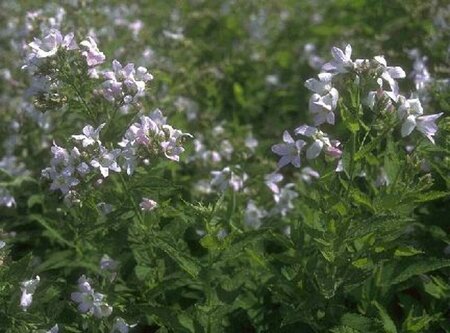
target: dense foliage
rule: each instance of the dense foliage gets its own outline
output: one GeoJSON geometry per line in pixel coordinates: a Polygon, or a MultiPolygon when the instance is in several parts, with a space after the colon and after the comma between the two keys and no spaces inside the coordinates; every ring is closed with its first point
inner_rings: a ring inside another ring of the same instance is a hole
{"type": "Polygon", "coordinates": [[[330,332],[337,333],[380,332],[450,332],[450,240],[449,236],[450,196],[450,66],[450,8],[446,1],[392,0],[132,1],[65,0],[56,2],[37,1],[1,1],[0,67],[0,332],[330,332]]]}

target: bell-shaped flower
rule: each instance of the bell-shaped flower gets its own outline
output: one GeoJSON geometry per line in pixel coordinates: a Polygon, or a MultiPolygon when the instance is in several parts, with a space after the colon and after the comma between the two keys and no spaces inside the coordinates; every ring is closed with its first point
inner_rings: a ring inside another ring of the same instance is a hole
{"type": "Polygon", "coordinates": [[[142,200],[140,204],[139,205],[142,211],[144,211],[149,212],[153,210],[158,206],[157,202],[151,199],[147,198],[142,198],[142,200]]]}
{"type": "Polygon", "coordinates": [[[326,155],[332,158],[338,158],[342,155],[342,151],[338,147],[340,146],[340,142],[336,140],[330,140],[327,134],[317,129],[317,128],[306,125],[302,125],[295,129],[295,134],[299,134],[308,137],[312,138],[314,141],[309,146],[306,151],[306,155],[307,159],[313,159],[317,158],[320,154],[323,149],[326,155]]]}
{"type": "Polygon", "coordinates": [[[262,219],[267,216],[267,212],[263,209],[257,207],[254,201],[250,200],[247,204],[246,211],[245,209],[244,216],[244,224],[248,227],[252,229],[258,229],[261,227],[262,223],[262,219]]]}
{"type": "Polygon", "coordinates": [[[301,166],[301,162],[300,155],[301,150],[306,143],[304,140],[298,140],[294,141],[294,140],[288,131],[284,131],[283,135],[283,139],[284,143],[278,144],[272,146],[272,151],[281,157],[278,163],[278,168],[281,168],[291,163],[293,165],[298,168],[301,166]]]}
{"type": "Polygon", "coordinates": [[[94,291],[90,284],[90,282],[83,274],[78,281],[78,289],[79,291],[71,293],[71,300],[78,304],[78,310],[82,313],[86,313],[93,314],[96,318],[100,318],[109,316],[112,312],[112,307],[107,304],[104,300],[105,299],[105,295],[94,291]]]}
{"type": "Polygon", "coordinates": [[[117,172],[122,171],[116,160],[121,153],[121,149],[108,150],[104,147],[100,147],[100,155],[92,160],[90,163],[94,168],[98,168],[105,179],[109,174],[109,170],[117,172]]]}
{"type": "Polygon", "coordinates": [[[105,125],[105,123],[102,123],[98,128],[94,129],[94,127],[90,125],[85,126],[82,131],[84,133],[80,135],[72,135],[72,139],[73,138],[78,141],[81,141],[83,147],[86,147],[95,143],[101,145],[101,143],[99,139],[99,134],[101,130],[105,125]]]}
{"type": "Polygon", "coordinates": [[[329,73],[320,73],[318,74],[319,80],[312,78],[311,78],[306,81],[305,82],[305,87],[312,91],[312,92],[316,93],[320,95],[324,95],[328,93],[333,88],[332,85],[332,79],[333,75],[329,73]]]}
{"type": "Polygon", "coordinates": [[[283,179],[283,175],[279,173],[274,172],[274,173],[269,174],[264,177],[266,186],[268,186],[270,190],[274,193],[279,193],[280,190],[277,183],[281,182],[283,179]]]}
{"type": "Polygon", "coordinates": [[[402,125],[401,132],[403,138],[411,134],[412,131],[416,128],[420,132],[426,136],[434,145],[434,137],[438,129],[436,124],[436,120],[444,114],[440,113],[438,114],[416,116],[412,114],[408,116],[402,125]]]}
{"type": "Polygon", "coordinates": [[[351,60],[352,48],[350,44],[348,44],[345,49],[345,52],[338,48],[333,46],[331,53],[334,59],[330,62],[327,63],[322,66],[322,70],[327,72],[336,73],[346,73],[353,69],[354,65],[353,61],[351,60]]]}
{"type": "Polygon", "coordinates": [[[392,91],[386,92],[393,101],[397,102],[399,94],[398,84],[395,79],[403,78],[407,77],[404,71],[401,67],[397,66],[387,66],[386,60],[385,60],[384,56],[375,56],[374,58],[381,68],[382,74],[381,72],[381,76],[389,85],[392,91]]]}
{"type": "Polygon", "coordinates": [[[313,94],[309,101],[309,109],[313,116],[314,123],[316,126],[320,125],[324,123],[328,123],[333,125],[335,122],[335,115],[333,111],[336,109],[339,96],[338,91],[333,87],[328,94],[321,96],[318,94],[313,94]]]}
{"type": "Polygon", "coordinates": [[[36,275],[36,278],[29,280],[21,282],[21,284],[20,288],[22,292],[22,293],[20,301],[20,306],[22,307],[23,311],[27,311],[27,309],[31,306],[33,298],[33,296],[40,281],[40,277],[36,275]]]}
{"type": "Polygon", "coordinates": [[[112,329],[110,333],[128,333],[130,328],[137,326],[137,324],[127,324],[123,318],[117,317],[116,319],[115,317],[114,323],[112,329]]]}
{"type": "Polygon", "coordinates": [[[86,40],[84,40],[79,44],[85,48],[85,50],[81,53],[86,59],[87,64],[89,67],[93,67],[103,63],[104,62],[106,58],[104,53],[99,50],[96,42],[92,37],[88,36],[86,40]]]}
{"type": "Polygon", "coordinates": [[[41,40],[36,38],[35,37],[34,41],[28,44],[31,49],[33,53],[32,57],[41,58],[45,58],[50,57],[56,54],[59,48],[61,47],[67,50],[73,50],[78,48],[78,47],[74,38],[74,33],[69,33],[64,38],[59,30],[53,29],[41,40]]]}

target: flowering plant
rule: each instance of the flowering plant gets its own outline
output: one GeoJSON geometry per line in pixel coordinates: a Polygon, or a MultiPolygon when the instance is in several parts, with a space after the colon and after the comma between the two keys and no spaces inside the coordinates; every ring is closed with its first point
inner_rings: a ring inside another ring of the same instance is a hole
{"type": "Polygon", "coordinates": [[[448,232],[450,169],[449,102],[446,8],[441,0],[425,5],[420,1],[290,1],[244,3],[228,0],[217,2],[198,0],[183,3],[63,1],[59,4],[0,2],[0,15],[6,24],[1,31],[0,97],[2,101],[0,144],[0,332],[92,332],[96,333],[193,332],[310,332],[354,333],[363,332],[449,332],[448,317],[450,250],[448,232]]]}

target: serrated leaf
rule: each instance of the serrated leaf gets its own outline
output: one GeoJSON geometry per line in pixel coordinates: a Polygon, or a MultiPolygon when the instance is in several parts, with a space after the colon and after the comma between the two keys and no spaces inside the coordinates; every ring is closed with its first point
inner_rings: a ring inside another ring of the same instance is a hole
{"type": "Polygon", "coordinates": [[[381,280],[381,286],[389,286],[401,283],[405,281],[414,276],[427,273],[438,269],[446,267],[450,267],[450,260],[440,259],[436,258],[416,257],[409,258],[405,258],[400,261],[395,261],[391,262],[384,267],[383,268],[383,277],[381,280]]]}
{"type": "Polygon", "coordinates": [[[397,333],[397,329],[394,323],[382,305],[381,306],[378,302],[374,301],[373,303],[374,305],[377,309],[379,313],[381,320],[383,324],[384,331],[387,333],[397,333]]]}
{"type": "Polygon", "coordinates": [[[441,191],[428,191],[428,192],[418,195],[419,196],[414,199],[414,202],[420,203],[425,202],[436,200],[442,198],[448,197],[450,194],[449,192],[441,191]]]}
{"type": "Polygon", "coordinates": [[[201,267],[191,258],[187,255],[173,247],[168,241],[160,237],[154,237],[153,242],[171,258],[180,265],[180,267],[190,275],[195,278],[197,277],[200,271],[201,267]]]}
{"type": "Polygon", "coordinates": [[[347,313],[342,316],[340,321],[342,325],[365,333],[369,333],[371,332],[376,333],[380,327],[379,323],[373,319],[364,316],[360,314],[354,313],[347,313]]]}

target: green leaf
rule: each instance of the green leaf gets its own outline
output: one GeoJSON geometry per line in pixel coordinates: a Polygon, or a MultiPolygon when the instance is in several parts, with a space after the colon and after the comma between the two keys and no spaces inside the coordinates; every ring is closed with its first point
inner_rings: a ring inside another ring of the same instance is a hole
{"type": "Polygon", "coordinates": [[[149,267],[139,265],[135,267],[135,273],[137,278],[141,281],[145,281],[151,273],[152,269],[149,267]]]}
{"type": "Polygon", "coordinates": [[[347,107],[342,103],[340,103],[340,114],[345,125],[352,133],[356,133],[359,131],[360,127],[358,119],[353,115],[351,113],[347,107]]]}
{"type": "Polygon", "coordinates": [[[54,239],[59,241],[64,244],[68,245],[70,247],[75,248],[74,244],[71,242],[67,240],[61,235],[59,231],[58,231],[49,224],[45,218],[39,215],[33,214],[29,216],[29,220],[38,222],[39,224],[45,228],[54,239]]]}
{"type": "Polygon", "coordinates": [[[413,256],[415,255],[424,253],[423,251],[416,249],[410,246],[405,246],[407,247],[400,247],[395,250],[394,255],[398,257],[413,256]]]}
{"type": "Polygon", "coordinates": [[[384,331],[387,333],[397,333],[397,329],[394,323],[382,305],[375,301],[373,301],[374,306],[376,307],[379,313],[381,320],[383,324],[384,331]]]}
{"type": "Polygon", "coordinates": [[[195,278],[197,277],[200,271],[201,267],[191,258],[183,252],[173,247],[169,242],[169,241],[164,239],[160,237],[155,237],[152,242],[158,247],[166,253],[176,262],[180,265],[180,267],[190,275],[195,278]]]}
{"type": "Polygon", "coordinates": [[[410,258],[405,258],[400,261],[394,260],[396,261],[391,262],[384,267],[383,268],[383,276],[381,280],[381,286],[389,286],[401,283],[407,280],[412,277],[446,267],[450,267],[450,260],[434,258],[420,257],[408,257],[410,258]]]}
{"type": "Polygon", "coordinates": [[[343,326],[349,327],[356,330],[367,333],[373,332],[374,333],[379,332],[380,324],[373,319],[364,316],[359,314],[353,313],[347,313],[342,316],[340,321],[343,326]]]}
{"type": "Polygon", "coordinates": [[[450,194],[450,192],[440,191],[426,191],[428,192],[418,195],[413,201],[418,203],[432,201],[437,199],[444,198],[448,197],[450,194]]]}

